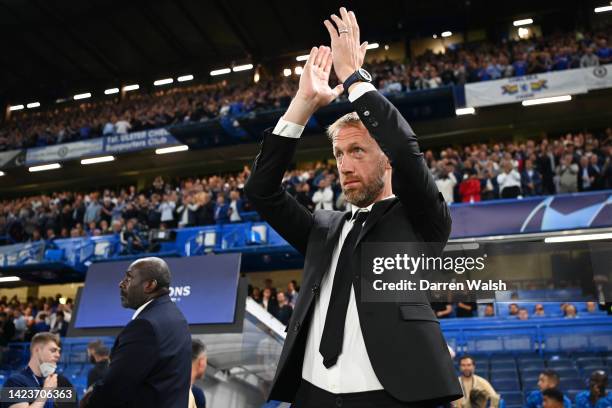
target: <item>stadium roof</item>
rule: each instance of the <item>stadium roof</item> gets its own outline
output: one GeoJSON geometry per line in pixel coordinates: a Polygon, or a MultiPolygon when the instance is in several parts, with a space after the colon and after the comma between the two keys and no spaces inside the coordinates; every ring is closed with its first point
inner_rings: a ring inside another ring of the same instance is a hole
{"type": "Polygon", "coordinates": [[[344,2],[324,0],[297,1],[179,0],[65,0],[58,2],[39,0],[0,0],[0,34],[3,41],[0,56],[0,103],[29,102],[30,97],[45,100],[64,98],[77,93],[108,88],[136,81],[146,81],[192,73],[200,78],[213,69],[241,63],[265,63],[283,56],[292,56],[328,39],[321,21],[341,5],[347,5],[355,10],[362,27],[362,37],[369,41],[388,41],[426,36],[446,30],[464,31],[467,27],[495,30],[496,24],[517,18],[540,16],[561,25],[585,19],[594,0],[579,2],[552,0],[496,2],[493,10],[489,0],[372,1],[344,2]]]}

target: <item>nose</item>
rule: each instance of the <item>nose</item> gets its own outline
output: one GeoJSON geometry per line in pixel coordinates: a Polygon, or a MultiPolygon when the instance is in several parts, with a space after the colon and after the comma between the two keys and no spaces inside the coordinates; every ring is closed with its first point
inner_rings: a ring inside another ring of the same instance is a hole
{"type": "Polygon", "coordinates": [[[348,156],[343,156],[339,162],[338,163],[338,168],[341,173],[347,175],[345,174],[350,174],[354,172],[354,168],[353,164],[351,160],[348,156]]]}

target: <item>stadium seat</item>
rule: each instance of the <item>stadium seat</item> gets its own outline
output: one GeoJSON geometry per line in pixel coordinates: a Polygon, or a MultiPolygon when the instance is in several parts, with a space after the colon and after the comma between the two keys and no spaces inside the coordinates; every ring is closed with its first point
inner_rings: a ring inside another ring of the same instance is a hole
{"type": "Polygon", "coordinates": [[[516,370],[511,369],[495,370],[491,369],[490,372],[489,376],[490,378],[499,379],[514,378],[518,378],[518,374],[516,370]]]}
{"type": "Polygon", "coordinates": [[[519,405],[520,406],[523,402],[523,393],[520,391],[505,391],[501,396],[504,400],[506,404],[506,407],[515,405],[519,405]]]}
{"type": "Polygon", "coordinates": [[[560,369],[555,369],[555,372],[558,374],[561,379],[566,378],[579,377],[580,375],[579,371],[575,368],[558,368],[560,369]]]}
{"type": "Polygon", "coordinates": [[[496,391],[520,391],[520,386],[518,378],[507,378],[498,380],[496,379],[492,379],[492,385],[496,391]]]}
{"type": "Polygon", "coordinates": [[[495,360],[491,360],[490,365],[492,370],[493,369],[499,369],[504,370],[511,369],[516,370],[516,362],[513,360],[501,360],[499,361],[495,360]]]}
{"type": "Polygon", "coordinates": [[[561,378],[559,386],[560,386],[560,388],[565,390],[570,389],[575,389],[586,388],[586,381],[579,377],[571,377],[569,378],[561,378]]]}
{"type": "Polygon", "coordinates": [[[599,365],[589,365],[582,367],[582,372],[585,377],[589,376],[592,372],[598,370],[602,370],[608,372],[610,371],[609,368],[602,364],[597,364],[599,365]]]}
{"type": "Polygon", "coordinates": [[[598,366],[596,365],[603,366],[604,364],[602,358],[598,357],[580,357],[576,358],[576,360],[578,367],[591,366],[598,366]]]}
{"type": "Polygon", "coordinates": [[[570,360],[561,359],[559,360],[549,360],[547,363],[547,367],[555,370],[566,369],[575,368],[576,366],[574,361],[570,360]]]}

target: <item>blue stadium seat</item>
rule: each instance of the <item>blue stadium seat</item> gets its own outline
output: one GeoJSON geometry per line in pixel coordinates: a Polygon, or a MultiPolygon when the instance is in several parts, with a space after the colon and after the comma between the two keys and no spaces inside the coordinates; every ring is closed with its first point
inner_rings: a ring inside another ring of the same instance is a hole
{"type": "Polygon", "coordinates": [[[495,390],[499,392],[504,391],[520,391],[520,386],[518,378],[507,378],[505,379],[492,379],[492,384],[495,390]]]}
{"type": "Polygon", "coordinates": [[[500,369],[504,370],[505,369],[512,369],[516,370],[516,362],[513,360],[501,360],[499,361],[495,360],[491,360],[490,365],[491,365],[491,369],[500,369]]]}
{"type": "Polygon", "coordinates": [[[501,396],[504,400],[506,404],[506,407],[514,405],[521,405],[523,402],[523,393],[520,391],[505,391],[501,396]]]}
{"type": "Polygon", "coordinates": [[[580,377],[580,373],[577,369],[572,367],[573,368],[559,368],[554,370],[558,374],[561,379],[566,378],[580,377]]]}
{"type": "Polygon", "coordinates": [[[570,378],[561,378],[559,386],[562,390],[586,388],[586,383],[582,378],[578,377],[574,377],[570,378]]]}
{"type": "Polygon", "coordinates": [[[578,367],[591,366],[597,366],[597,365],[601,366],[605,365],[601,357],[580,357],[576,358],[576,360],[578,367]]]}
{"type": "Polygon", "coordinates": [[[584,376],[587,377],[594,371],[598,370],[602,370],[607,372],[609,373],[610,371],[606,366],[602,364],[597,364],[599,365],[588,365],[583,367],[582,370],[584,376]]]}
{"type": "Polygon", "coordinates": [[[549,360],[547,363],[548,368],[550,368],[556,370],[573,368],[577,367],[574,361],[567,359],[560,359],[558,360],[549,360]]]}
{"type": "Polygon", "coordinates": [[[489,377],[492,379],[503,379],[512,378],[510,379],[518,378],[518,374],[516,370],[490,370],[489,377]]]}

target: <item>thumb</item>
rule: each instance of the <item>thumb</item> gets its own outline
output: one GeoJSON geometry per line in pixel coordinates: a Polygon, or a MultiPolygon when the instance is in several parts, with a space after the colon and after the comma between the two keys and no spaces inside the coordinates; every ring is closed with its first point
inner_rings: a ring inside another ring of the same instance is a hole
{"type": "Polygon", "coordinates": [[[360,47],[360,51],[363,53],[365,53],[367,49],[368,43],[367,41],[366,41],[362,43],[360,47]]]}
{"type": "Polygon", "coordinates": [[[344,92],[344,88],[343,84],[338,84],[332,91],[333,94],[337,97],[343,93],[344,92]]]}

